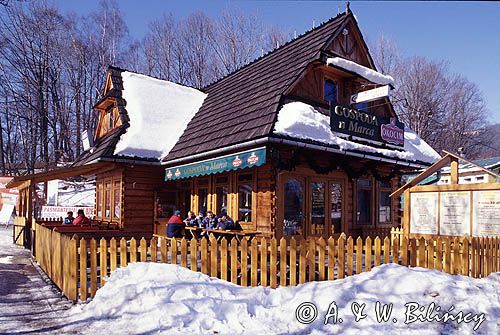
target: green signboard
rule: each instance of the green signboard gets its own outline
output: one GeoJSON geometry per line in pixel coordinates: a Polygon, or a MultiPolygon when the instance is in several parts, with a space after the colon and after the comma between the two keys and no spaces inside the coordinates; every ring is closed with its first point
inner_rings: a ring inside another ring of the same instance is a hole
{"type": "Polygon", "coordinates": [[[266,161],[266,148],[259,148],[257,149],[251,150],[208,160],[200,162],[166,168],[165,173],[165,179],[166,181],[192,177],[205,175],[240,169],[250,167],[263,165],[266,161]]]}

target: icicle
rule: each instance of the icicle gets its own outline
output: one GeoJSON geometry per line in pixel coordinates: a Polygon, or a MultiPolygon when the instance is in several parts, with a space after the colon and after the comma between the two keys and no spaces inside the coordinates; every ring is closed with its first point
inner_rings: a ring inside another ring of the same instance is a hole
{"type": "Polygon", "coordinates": [[[279,48],[280,47],[279,42],[280,41],[276,41],[276,48],[279,48]]]}
{"type": "Polygon", "coordinates": [[[264,55],[264,49],[261,49],[261,57],[265,56],[264,55]]]}
{"type": "Polygon", "coordinates": [[[313,22],[312,29],[316,28],[315,27],[315,21],[313,18],[313,22]]]}
{"type": "Polygon", "coordinates": [[[297,33],[295,29],[294,31],[294,39],[298,38],[297,37],[297,33]]]}

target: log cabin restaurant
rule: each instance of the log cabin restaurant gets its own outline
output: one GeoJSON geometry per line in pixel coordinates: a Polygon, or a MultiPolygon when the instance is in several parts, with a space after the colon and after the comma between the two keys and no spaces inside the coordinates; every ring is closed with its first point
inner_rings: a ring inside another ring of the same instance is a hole
{"type": "Polygon", "coordinates": [[[51,171],[16,178],[9,186],[20,188],[19,215],[31,219],[31,197],[34,183],[80,175],[94,175],[96,179],[95,221],[112,223],[120,232],[148,234],[163,228],[174,210],[180,210],[184,217],[188,211],[211,210],[217,214],[225,211],[245,230],[268,236],[326,236],[342,232],[355,236],[364,236],[400,225],[399,200],[388,196],[401,185],[400,178],[403,173],[429,166],[440,157],[432,148],[398,120],[387,94],[394,84],[392,77],[377,72],[353,13],[348,10],[200,90],[113,67],[108,68],[103,97],[95,106],[98,122],[91,146],[71,165],[51,171]],[[363,103],[355,98],[365,95],[363,103]]]}

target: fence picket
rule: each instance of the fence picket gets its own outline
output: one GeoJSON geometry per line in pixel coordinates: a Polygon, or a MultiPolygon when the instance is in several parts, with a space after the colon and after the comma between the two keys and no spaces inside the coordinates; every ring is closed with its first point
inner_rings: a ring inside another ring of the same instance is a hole
{"type": "Polygon", "coordinates": [[[305,239],[301,239],[299,249],[300,247],[299,254],[299,284],[305,283],[306,281],[306,268],[307,258],[306,260],[307,252],[306,247],[307,247],[305,239]]]}
{"type": "Polygon", "coordinates": [[[68,276],[67,280],[68,284],[67,295],[68,299],[77,302],[78,286],[78,258],[77,241],[74,237],[68,242],[69,246],[67,252],[69,261],[67,265],[68,269],[68,276]]]}
{"type": "Polygon", "coordinates": [[[466,236],[462,238],[462,257],[461,266],[462,268],[460,274],[468,276],[469,274],[469,264],[470,266],[469,257],[469,240],[467,236],[466,236]]]}
{"type": "Polygon", "coordinates": [[[257,240],[258,239],[254,238],[251,243],[250,251],[251,269],[251,286],[257,286],[258,284],[258,247],[257,240]]]}
{"type": "Polygon", "coordinates": [[[275,238],[273,237],[270,241],[270,265],[269,269],[270,285],[271,288],[276,288],[277,286],[277,242],[275,238]]]}
{"type": "Polygon", "coordinates": [[[444,266],[443,270],[447,273],[451,273],[451,253],[450,240],[448,237],[444,237],[443,239],[444,245],[444,266]]]}
{"type": "Polygon", "coordinates": [[[240,246],[241,250],[240,251],[241,271],[240,285],[243,286],[247,286],[248,284],[248,241],[247,239],[243,239],[240,246]]]}
{"type": "Polygon", "coordinates": [[[263,238],[260,241],[261,246],[260,251],[260,257],[261,255],[260,264],[260,281],[262,286],[268,286],[268,280],[267,276],[268,272],[267,258],[268,254],[267,239],[263,238]]]}
{"type": "Polygon", "coordinates": [[[321,281],[325,280],[325,265],[326,267],[325,258],[325,247],[326,243],[323,237],[320,237],[317,244],[318,256],[318,280],[321,281]]]}
{"type": "Polygon", "coordinates": [[[117,267],[117,245],[115,237],[110,240],[110,275],[117,267]]]}
{"type": "Polygon", "coordinates": [[[177,240],[174,238],[170,238],[168,241],[167,246],[170,246],[170,264],[178,264],[178,249],[177,240]]]}
{"type": "Polygon", "coordinates": [[[99,244],[100,248],[100,262],[99,266],[100,270],[100,283],[101,287],[104,286],[105,282],[105,277],[107,277],[107,267],[108,269],[107,261],[108,257],[107,244],[106,238],[102,237],[99,244]]]}
{"type": "Polygon", "coordinates": [[[435,268],[434,259],[434,253],[435,255],[434,248],[434,241],[430,240],[427,246],[427,263],[426,267],[429,269],[433,269],[435,268]]]}
{"type": "Polygon", "coordinates": [[[395,236],[392,238],[391,239],[393,243],[392,248],[392,263],[397,264],[399,264],[399,258],[400,244],[400,240],[399,236],[395,236]]]}
{"type": "Polygon", "coordinates": [[[128,263],[127,260],[127,243],[126,239],[122,237],[120,240],[120,266],[122,267],[126,267],[128,263]]]}
{"type": "Polygon", "coordinates": [[[290,240],[290,249],[289,254],[290,260],[289,258],[290,270],[290,276],[289,274],[290,280],[290,285],[294,287],[297,283],[297,275],[296,277],[297,270],[296,272],[297,266],[297,252],[296,241],[294,237],[293,236],[290,240]]]}
{"type": "Polygon", "coordinates": [[[408,238],[405,236],[403,236],[401,240],[401,251],[400,249],[401,255],[402,266],[407,266],[409,265],[408,260],[408,238]]]}
{"type": "Polygon", "coordinates": [[[146,262],[147,260],[147,242],[143,236],[140,241],[139,249],[140,259],[141,262],[146,262]]]}
{"type": "Polygon", "coordinates": [[[337,255],[338,263],[338,276],[336,276],[340,279],[344,278],[345,270],[345,242],[346,238],[344,233],[342,233],[339,238],[337,242],[338,248],[338,257],[337,255]]]}
{"type": "Polygon", "coordinates": [[[227,239],[223,238],[221,242],[220,249],[220,260],[221,258],[220,265],[221,263],[220,279],[226,280],[227,282],[228,266],[228,250],[227,239]]]}
{"type": "Polygon", "coordinates": [[[82,237],[80,240],[80,300],[85,301],[86,301],[87,297],[88,289],[87,264],[87,251],[86,240],[82,237]]]}
{"type": "Polygon", "coordinates": [[[389,264],[390,258],[390,241],[389,237],[386,236],[383,241],[383,260],[384,264],[389,264]]]}
{"type": "Polygon", "coordinates": [[[353,266],[354,248],[354,244],[353,240],[351,236],[350,235],[347,239],[347,276],[349,276],[353,274],[353,266]]]}
{"type": "Polygon", "coordinates": [[[238,242],[235,237],[233,237],[230,244],[230,262],[231,278],[231,282],[235,284],[238,284],[238,242]]]}
{"type": "Polygon", "coordinates": [[[436,245],[435,252],[436,254],[435,269],[441,271],[443,270],[443,244],[442,240],[440,236],[438,236],[438,237],[436,240],[436,245]]]}
{"type": "Polygon", "coordinates": [[[209,240],[210,238],[210,275],[213,277],[218,277],[218,244],[214,236],[211,234],[209,240]]]}
{"type": "Polygon", "coordinates": [[[208,247],[207,239],[203,238],[201,241],[200,245],[201,265],[201,272],[207,275],[209,274],[209,270],[208,247]]]}
{"type": "Polygon", "coordinates": [[[97,290],[97,246],[96,241],[93,237],[90,241],[90,295],[92,299],[95,295],[97,290]]]}
{"type": "Polygon", "coordinates": [[[193,236],[190,242],[190,268],[193,271],[198,271],[198,251],[197,253],[198,240],[193,236]]]}
{"type": "Polygon", "coordinates": [[[372,240],[370,236],[368,236],[365,241],[365,271],[367,272],[371,271],[372,265],[372,240]]]}
{"type": "Polygon", "coordinates": [[[280,279],[280,286],[286,286],[287,284],[287,244],[286,240],[283,236],[280,240],[279,247],[279,259],[280,269],[279,273],[280,279]]]}
{"type": "Polygon", "coordinates": [[[309,247],[307,253],[306,260],[307,258],[308,277],[308,281],[314,281],[316,278],[316,267],[315,269],[316,261],[316,242],[314,238],[311,238],[309,242],[309,247]]]}
{"type": "Polygon", "coordinates": [[[181,254],[180,265],[187,268],[188,267],[187,247],[187,241],[185,237],[183,237],[180,244],[181,254]]]}
{"type": "Polygon", "coordinates": [[[132,237],[129,242],[130,245],[129,250],[129,258],[130,262],[137,262],[137,242],[135,238],[133,237],[132,237]]]}
{"type": "Polygon", "coordinates": [[[328,240],[328,280],[334,280],[335,278],[335,240],[333,236],[331,236],[328,240]]]}
{"type": "Polygon", "coordinates": [[[454,237],[453,242],[453,257],[452,259],[453,263],[452,270],[453,268],[452,274],[457,274],[461,273],[461,268],[460,259],[461,261],[460,252],[460,248],[459,241],[457,237],[454,237]]]}
{"type": "Polygon", "coordinates": [[[160,239],[160,258],[162,263],[167,263],[168,261],[167,246],[167,242],[166,238],[162,237],[160,239]]]}
{"type": "Polygon", "coordinates": [[[362,272],[363,264],[363,242],[361,238],[362,237],[358,237],[356,241],[356,274],[358,274],[362,272]]]}
{"type": "Polygon", "coordinates": [[[153,262],[157,262],[158,260],[158,251],[157,249],[158,245],[158,241],[156,237],[153,237],[150,242],[150,247],[151,261],[153,262]]]}
{"type": "Polygon", "coordinates": [[[374,265],[375,267],[380,265],[381,263],[381,241],[379,237],[377,236],[374,241],[374,247],[375,245],[374,254],[374,265]]]}

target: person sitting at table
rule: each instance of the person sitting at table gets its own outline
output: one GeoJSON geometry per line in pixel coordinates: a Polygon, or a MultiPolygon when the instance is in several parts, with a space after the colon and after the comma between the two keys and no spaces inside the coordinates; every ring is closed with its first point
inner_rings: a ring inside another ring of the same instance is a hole
{"type": "Polygon", "coordinates": [[[205,228],[210,229],[214,229],[217,227],[217,223],[218,223],[216,215],[211,211],[207,211],[207,215],[202,222],[202,227],[205,228]]]}
{"type": "Polygon", "coordinates": [[[63,224],[72,224],[75,218],[73,217],[73,213],[74,212],[71,211],[67,212],[67,217],[64,219],[63,224]]]}
{"type": "Polygon", "coordinates": [[[226,214],[228,213],[224,211],[221,213],[221,217],[219,218],[218,219],[217,229],[226,230],[235,228],[235,224],[233,220],[226,214]]]}
{"type": "Polygon", "coordinates": [[[181,218],[181,212],[178,210],[176,210],[167,223],[167,237],[183,237],[184,229],[185,224],[184,223],[181,218]]]}
{"type": "Polygon", "coordinates": [[[188,216],[185,220],[184,218],[184,224],[185,222],[186,226],[193,227],[198,227],[200,224],[201,220],[197,217],[193,211],[190,211],[188,212],[188,216]]]}
{"type": "Polygon", "coordinates": [[[72,221],[72,225],[78,225],[82,226],[85,225],[90,225],[90,221],[85,215],[83,209],[79,209],[77,212],[77,217],[72,221]]]}

